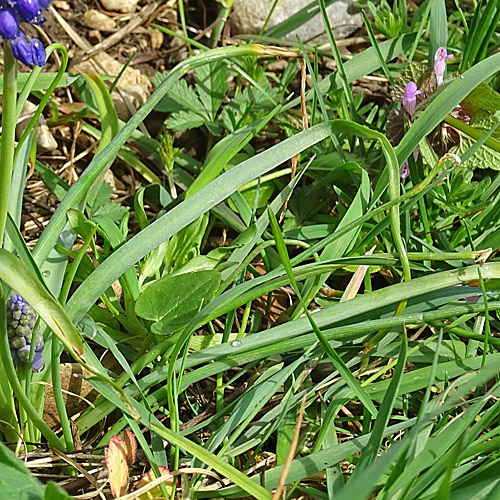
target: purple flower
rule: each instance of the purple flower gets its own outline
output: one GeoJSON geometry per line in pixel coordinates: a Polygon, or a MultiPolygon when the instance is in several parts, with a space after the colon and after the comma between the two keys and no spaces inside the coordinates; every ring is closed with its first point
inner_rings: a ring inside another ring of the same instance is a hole
{"type": "Polygon", "coordinates": [[[46,61],[46,54],[45,49],[41,41],[37,39],[33,39],[31,42],[32,56],[34,65],[42,67],[46,61]]]}
{"type": "Polygon", "coordinates": [[[446,47],[441,47],[437,49],[435,55],[434,70],[436,75],[437,85],[441,85],[443,82],[446,69],[446,60],[451,59],[455,56],[451,55],[448,55],[446,47]]]}
{"type": "Polygon", "coordinates": [[[40,5],[38,0],[16,0],[15,7],[18,13],[22,20],[30,23],[39,24],[43,19],[41,10],[40,5]]]}
{"type": "MultiPolygon", "coordinates": [[[[409,177],[410,171],[408,160],[405,160],[405,161],[400,168],[399,172],[400,176],[401,179],[405,179],[409,177]]],[[[413,158],[416,163],[419,155],[419,150],[418,146],[414,149],[413,154],[413,158]]]]}
{"type": "Polygon", "coordinates": [[[405,161],[400,168],[399,172],[400,176],[401,179],[405,179],[409,176],[410,172],[409,163],[408,165],[408,160],[405,160],[405,161]]]}
{"type": "Polygon", "coordinates": [[[9,40],[13,39],[17,35],[19,28],[19,23],[16,15],[14,11],[10,8],[0,9],[0,35],[5,39],[9,40]]]}
{"type": "Polygon", "coordinates": [[[32,364],[32,371],[36,373],[42,371],[45,367],[45,361],[41,352],[35,352],[32,364]]]}
{"type": "Polygon", "coordinates": [[[0,0],[0,36],[6,40],[10,41],[12,50],[15,58],[26,65],[34,64],[38,66],[43,66],[46,61],[46,53],[42,43],[37,39],[32,39],[24,33],[20,25],[23,22],[37,25],[46,21],[42,10],[49,7],[52,0],[0,0]]]}
{"type": "Polygon", "coordinates": [[[419,91],[415,82],[412,81],[407,84],[405,88],[403,102],[403,106],[407,112],[410,117],[412,116],[415,110],[416,106],[416,96],[421,94],[423,92],[419,91]]]}
{"type": "Polygon", "coordinates": [[[33,64],[33,56],[31,44],[25,39],[23,33],[20,31],[18,35],[11,43],[11,47],[15,58],[27,66],[33,64]]]}

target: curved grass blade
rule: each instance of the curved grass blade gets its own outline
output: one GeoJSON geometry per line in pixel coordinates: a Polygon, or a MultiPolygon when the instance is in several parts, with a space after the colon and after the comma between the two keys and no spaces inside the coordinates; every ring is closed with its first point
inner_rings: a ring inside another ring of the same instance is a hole
{"type": "Polygon", "coordinates": [[[0,279],[25,299],[54,333],[73,356],[78,359],[82,359],[83,355],[83,341],[81,336],[67,316],[60,304],[36,278],[36,277],[26,265],[12,254],[3,249],[0,249],[0,279]]]}

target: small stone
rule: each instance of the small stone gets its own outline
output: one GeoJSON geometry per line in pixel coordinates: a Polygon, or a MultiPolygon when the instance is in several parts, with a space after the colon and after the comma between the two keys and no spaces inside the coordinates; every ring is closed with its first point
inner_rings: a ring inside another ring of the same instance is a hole
{"type": "MultiPolygon", "coordinates": [[[[129,66],[126,69],[120,79],[117,86],[122,92],[123,96],[115,89],[111,96],[113,100],[119,118],[126,121],[131,117],[131,112],[124,99],[128,99],[136,110],[142,106],[150,96],[152,88],[151,80],[145,76],[137,69],[129,66]]],[[[96,65],[94,61],[86,61],[78,64],[71,69],[85,74],[94,70],[101,74],[104,73],[111,76],[117,76],[124,66],[106,53],[101,53],[98,59],[99,65],[96,65]]]]}
{"type": "Polygon", "coordinates": [[[337,68],[336,62],[332,59],[326,59],[324,63],[326,68],[332,71],[335,71],[337,68]]]}
{"type": "Polygon", "coordinates": [[[115,21],[108,16],[94,9],[90,9],[85,12],[84,17],[85,24],[90,28],[95,30],[102,31],[111,31],[115,29],[116,25],[115,21]]]}
{"type": "MultiPolygon", "coordinates": [[[[314,84],[313,83],[312,78],[308,73],[306,76],[306,85],[307,85],[309,89],[314,88],[314,84]]],[[[318,73],[317,78],[317,82],[319,83],[322,79],[322,75],[318,73]]]]}
{"type": "MultiPolygon", "coordinates": [[[[276,0],[234,0],[231,16],[231,23],[236,32],[248,34],[258,34],[276,0]]],[[[338,0],[327,7],[327,12],[334,35],[338,39],[347,37],[363,24],[360,13],[350,13],[353,6],[353,0],[338,0]]],[[[321,14],[317,15],[292,32],[287,34],[284,38],[295,42],[297,34],[303,42],[320,43],[328,41],[321,14]]],[[[269,29],[288,19],[293,14],[310,4],[310,0],[279,0],[266,28],[269,29]]]]}
{"type": "Polygon", "coordinates": [[[58,148],[58,144],[54,137],[49,128],[46,124],[41,124],[38,129],[37,144],[40,150],[48,152],[52,152],[58,148]]]}
{"type": "Polygon", "coordinates": [[[89,41],[94,44],[100,43],[102,40],[102,36],[99,30],[93,29],[89,31],[88,36],[89,41]]]}
{"type": "Polygon", "coordinates": [[[114,11],[124,13],[131,13],[135,12],[138,4],[138,0],[100,0],[104,8],[109,11],[114,11]]]}
{"type": "Polygon", "coordinates": [[[63,0],[54,0],[53,4],[57,9],[65,11],[69,11],[70,10],[70,6],[67,1],[63,0]]]}
{"type": "Polygon", "coordinates": [[[148,27],[148,32],[150,36],[151,40],[151,48],[154,50],[160,49],[162,45],[164,40],[164,35],[159,29],[151,27],[148,27]]]}
{"type": "Polygon", "coordinates": [[[280,72],[284,71],[287,67],[289,63],[290,62],[285,59],[279,59],[281,60],[274,61],[269,64],[267,68],[268,72],[280,72]]]}

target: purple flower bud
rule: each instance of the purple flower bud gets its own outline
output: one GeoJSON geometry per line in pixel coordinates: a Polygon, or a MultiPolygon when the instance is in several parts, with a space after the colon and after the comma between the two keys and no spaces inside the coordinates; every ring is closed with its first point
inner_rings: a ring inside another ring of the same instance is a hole
{"type": "Polygon", "coordinates": [[[33,56],[31,44],[25,40],[22,32],[19,32],[18,37],[11,41],[11,47],[15,58],[24,64],[28,66],[33,63],[33,56]]]}
{"type": "Polygon", "coordinates": [[[405,179],[409,176],[410,172],[409,163],[408,165],[408,160],[405,160],[405,161],[400,168],[399,174],[400,174],[401,179],[405,179]]]}
{"type": "Polygon", "coordinates": [[[403,102],[403,106],[407,112],[410,117],[412,116],[415,110],[416,106],[416,96],[422,93],[417,87],[416,83],[412,81],[407,84],[405,88],[403,102]]]}
{"type": "Polygon", "coordinates": [[[31,43],[32,55],[34,64],[41,67],[45,64],[46,60],[46,54],[45,49],[41,41],[37,39],[33,39],[31,43]]]}
{"type": "Polygon", "coordinates": [[[42,14],[39,2],[38,0],[17,0],[15,7],[19,15],[23,21],[30,22],[37,22],[41,18],[42,14]]]}
{"type": "Polygon", "coordinates": [[[448,55],[446,47],[441,47],[437,49],[435,55],[434,70],[436,77],[437,85],[441,85],[443,82],[446,69],[446,60],[451,59],[455,56],[451,55],[448,55]]]}
{"type": "Polygon", "coordinates": [[[15,38],[18,32],[19,28],[19,23],[16,15],[14,11],[8,7],[4,9],[0,10],[0,35],[5,39],[9,40],[15,38]]]}
{"type": "Polygon", "coordinates": [[[35,352],[34,354],[32,366],[32,371],[36,373],[41,371],[44,369],[45,365],[45,361],[41,352],[35,352]]]}

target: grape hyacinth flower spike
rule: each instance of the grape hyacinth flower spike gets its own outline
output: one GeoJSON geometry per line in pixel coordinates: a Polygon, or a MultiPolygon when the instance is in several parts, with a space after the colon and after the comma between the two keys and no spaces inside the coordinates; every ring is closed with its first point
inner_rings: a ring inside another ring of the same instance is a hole
{"type": "Polygon", "coordinates": [[[38,66],[43,66],[46,61],[46,54],[45,49],[40,40],[32,38],[25,34],[21,27],[22,22],[37,25],[41,24],[46,20],[42,10],[50,6],[51,0],[0,0],[0,34],[4,40],[9,40],[15,58],[26,65],[34,64],[38,66]]]}
{"type": "Polygon", "coordinates": [[[45,361],[42,354],[44,345],[44,340],[39,328],[34,330],[37,320],[37,316],[32,307],[18,294],[14,294],[9,300],[7,310],[7,325],[10,349],[13,359],[16,365],[29,363],[31,344],[34,343],[34,353],[32,365],[33,372],[40,372],[45,366],[45,361]]]}
{"type": "Polygon", "coordinates": [[[406,86],[404,91],[403,106],[410,117],[412,116],[415,111],[416,105],[416,96],[421,94],[423,92],[419,91],[415,82],[411,81],[406,86]]]}
{"type": "Polygon", "coordinates": [[[436,76],[437,84],[438,86],[442,84],[444,79],[444,75],[446,70],[446,61],[454,57],[452,54],[448,55],[446,47],[439,47],[435,54],[434,71],[436,76]]]}

